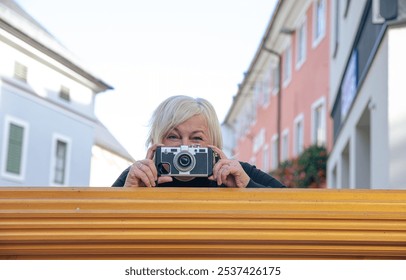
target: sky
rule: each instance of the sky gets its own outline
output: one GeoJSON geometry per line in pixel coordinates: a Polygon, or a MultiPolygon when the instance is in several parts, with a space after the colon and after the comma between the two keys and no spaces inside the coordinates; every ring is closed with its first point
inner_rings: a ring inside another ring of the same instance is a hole
{"type": "Polygon", "coordinates": [[[135,159],[145,158],[146,151],[145,142],[147,137],[149,121],[151,115],[160,102],[169,96],[181,94],[208,99],[214,106],[222,123],[238,90],[238,85],[243,79],[243,73],[247,71],[261,41],[272,14],[276,0],[142,0],[16,0],[18,4],[64,45],[90,72],[115,88],[97,95],[95,109],[95,114],[135,159]]]}

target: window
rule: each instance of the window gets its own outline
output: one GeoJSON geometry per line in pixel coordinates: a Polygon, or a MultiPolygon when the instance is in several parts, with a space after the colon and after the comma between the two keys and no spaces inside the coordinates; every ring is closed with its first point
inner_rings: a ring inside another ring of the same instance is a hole
{"type": "Polygon", "coordinates": [[[272,76],[273,72],[273,64],[274,63],[270,62],[264,76],[263,83],[263,89],[264,99],[263,106],[266,107],[270,102],[271,84],[272,76]]]}
{"type": "Polygon", "coordinates": [[[272,79],[273,83],[272,90],[273,95],[275,95],[279,92],[280,84],[280,73],[279,64],[273,68],[272,75],[272,79]]]}
{"type": "Polygon", "coordinates": [[[263,171],[268,172],[269,172],[269,149],[268,145],[265,145],[263,151],[263,171]]]}
{"type": "Polygon", "coordinates": [[[238,138],[246,137],[251,125],[255,120],[255,115],[256,111],[253,105],[251,104],[253,103],[250,99],[248,102],[244,103],[242,109],[241,108],[241,113],[237,118],[235,126],[238,138]]]}
{"type": "MultiPolygon", "coordinates": [[[[346,0],[345,8],[344,17],[345,19],[347,16],[349,11],[350,3],[351,5],[351,0],[346,0]]],[[[338,1],[340,0],[336,0],[338,1]]],[[[375,0],[374,2],[376,2],[375,0]]]]}
{"type": "Polygon", "coordinates": [[[256,103],[254,98],[250,98],[250,100],[245,104],[247,104],[245,110],[246,110],[246,114],[242,117],[247,118],[248,123],[247,124],[247,130],[248,130],[250,126],[256,123],[257,119],[257,103],[256,103]]]}
{"type": "Polygon", "coordinates": [[[262,104],[265,108],[270,102],[270,72],[267,72],[266,76],[263,81],[263,104],[262,104]]]}
{"type": "Polygon", "coordinates": [[[253,141],[253,152],[254,154],[258,152],[264,144],[265,142],[265,129],[263,128],[261,128],[257,135],[255,137],[253,141]]]}
{"type": "Polygon", "coordinates": [[[262,77],[258,77],[260,78],[255,82],[254,88],[254,92],[255,100],[256,105],[260,105],[263,104],[263,84],[262,77]]]}
{"type": "Polygon", "coordinates": [[[313,144],[315,144],[319,146],[324,146],[326,141],[326,128],[325,111],[326,113],[325,104],[325,98],[321,98],[321,99],[315,102],[312,106],[312,140],[313,144]]]}
{"type": "Polygon", "coordinates": [[[333,57],[335,58],[337,56],[339,44],[340,28],[339,29],[340,25],[340,0],[335,0],[335,18],[334,22],[335,26],[334,33],[334,46],[333,57]]]}
{"type": "Polygon", "coordinates": [[[278,167],[278,135],[274,134],[272,138],[272,154],[271,152],[272,158],[272,169],[277,169],[278,167]]]}
{"type": "Polygon", "coordinates": [[[24,179],[24,162],[26,151],[26,136],[28,128],[28,124],[23,121],[8,117],[6,117],[5,132],[5,139],[3,147],[3,166],[2,173],[3,177],[20,181],[24,179]]]}
{"type": "Polygon", "coordinates": [[[8,148],[7,151],[7,159],[6,170],[7,172],[19,175],[21,173],[22,151],[23,147],[23,143],[24,127],[14,124],[10,124],[9,127],[8,148]]]}
{"type": "Polygon", "coordinates": [[[300,66],[304,63],[306,56],[306,44],[307,38],[306,25],[306,21],[305,19],[299,28],[297,34],[296,32],[297,40],[297,57],[296,68],[300,68],[300,66]]]}
{"type": "Polygon", "coordinates": [[[304,144],[304,128],[303,115],[300,115],[295,119],[294,124],[294,131],[295,135],[294,142],[294,152],[296,156],[298,156],[303,152],[304,144]]]}
{"type": "Polygon", "coordinates": [[[51,185],[67,185],[68,181],[69,154],[70,148],[70,140],[62,136],[56,135],[54,138],[52,151],[51,168],[51,185]]]}
{"type": "Polygon", "coordinates": [[[14,69],[14,77],[19,80],[22,81],[26,82],[27,80],[27,74],[28,70],[26,66],[18,62],[15,62],[14,69]]]}
{"type": "Polygon", "coordinates": [[[55,158],[55,171],[54,182],[58,184],[64,184],[65,180],[66,161],[67,151],[67,143],[66,143],[62,141],[58,140],[56,145],[55,158]]]}
{"type": "Polygon", "coordinates": [[[320,41],[321,41],[325,34],[326,26],[326,1],[324,0],[317,0],[315,1],[314,10],[314,26],[313,30],[314,30],[313,42],[313,46],[317,46],[320,41]]]}
{"type": "Polygon", "coordinates": [[[61,86],[60,92],[59,93],[59,97],[64,100],[69,102],[70,100],[70,89],[64,86],[61,86]]]}
{"type": "Polygon", "coordinates": [[[288,154],[289,144],[289,140],[288,135],[289,137],[288,129],[285,129],[282,134],[281,152],[281,160],[282,162],[287,160],[289,156],[288,154]]]}
{"type": "Polygon", "coordinates": [[[292,61],[291,46],[289,45],[286,50],[285,53],[283,63],[284,61],[283,67],[283,71],[284,77],[283,75],[284,81],[284,86],[286,86],[289,82],[291,79],[291,74],[292,70],[291,67],[292,61]]]}

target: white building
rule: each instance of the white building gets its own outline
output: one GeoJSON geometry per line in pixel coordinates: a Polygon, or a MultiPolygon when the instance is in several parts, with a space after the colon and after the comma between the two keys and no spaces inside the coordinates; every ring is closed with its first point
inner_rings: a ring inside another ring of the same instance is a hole
{"type": "Polygon", "coordinates": [[[406,0],[389,0],[385,1],[373,0],[346,1],[332,0],[331,49],[332,58],[330,70],[330,98],[332,106],[331,112],[334,122],[334,145],[328,160],[328,187],[339,188],[404,189],[406,185],[405,167],[406,163],[406,79],[403,70],[406,64],[406,0]],[[380,2],[385,4],[380,8],[380,2]]]}
{"type": "MultiPolygon", "coordinates": [[[[100,141],[95,141],[95,133],[101,127],[94,113],[95,96],[99,93],[113,88],[78,64],[77,60],[50,34],[25,12],[12,0],[0,0],[0,166],[0,186],[88,186],[90,181],[92,152],[93,145],[102,146],[105,150],[108,145],[99,145],[100,141]]],[[[123,153],[125,159],[131,160],[127,153],[123,153]]],[[[104,185],[112,185],[111,180],[104,185]]],[[[114,171],[116,176],[120,174],[114,171]]]]}
{"type": "Polygon", "coordinates": [[[95,135],[94,144],[92,148],[91,170],[89,186],[96,187],[106,187],[111,186],[123,171],[134,162],[133,158],[128,152],[117,140],[103,124],[98,121],[95,130],[95,135]]]}

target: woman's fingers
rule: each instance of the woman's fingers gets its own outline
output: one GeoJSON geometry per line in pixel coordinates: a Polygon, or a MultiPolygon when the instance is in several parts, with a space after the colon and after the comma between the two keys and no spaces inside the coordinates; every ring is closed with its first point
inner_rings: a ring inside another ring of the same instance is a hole
{"type": "Polygon", "coordinates": [[[227,177],[231,174],[230,167],[229,165],[223,165],[219,170],[217,176],[217,184],[220,185],[225,184],[226,186],[227,181],[227,177]]]}
{"type": "Polygon", "coordinates": [[[213,169],[213,176],[210,178],[216,181],[218,185],[225,185],[228,187],[246,187],[249,181],[249,176],[245,172],[240,163],[236,160],[220,159],[215,165],[213,169]]]}
{"type": "Polygon", "coordinates": [[[214,165],[213,172],[213,176],[215,180],[217,180],[219,176],[218,176],[221,169],[226,164],[226,160],[222,159],[221,159],[214,165]]]}
{"type": "Polygon", "coordinates": [[[156,185],[155,182],[157,177],[156,174],[156,167],[148,162],[152,160],[144,160],[142,161],[138,161],[134,163],[135,167],[134,171],[135,171],[138,178],[143,182],[146,187],[153,187],[156,185]],[[155,172],[153,171],[155,168],[155,172]]]}
{"type": "Polygon", "coordinates": [[[144,160],[136,161],[131,167],[127,176],[127,178],[125,183],[125,187],[143,187],[141,186],[149,187],[153,187],[156,185],[157,177],[157,171],[153,161],[149,159],[144,160]]]}
{"type": "Polygon", "coordinates": [[[158,185],[164,183],[172,182],[173,180],[173,178],[169,176],[162,176],[158,178],[158,185]]]}

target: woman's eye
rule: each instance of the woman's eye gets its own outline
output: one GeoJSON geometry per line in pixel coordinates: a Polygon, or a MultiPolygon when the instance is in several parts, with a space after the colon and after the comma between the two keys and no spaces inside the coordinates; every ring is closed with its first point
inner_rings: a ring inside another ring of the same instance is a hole
{"type": "Polygon", "coordinates": [[[201,141],[204,139],[201,137],[194,137],[193,139],[197,141],[201,141]]]}
{"type": "Polygon", "coordinates": [[[169,135],[168,134],[167,139],[176,139],[179,138],[175,135],[169,135]]]}

